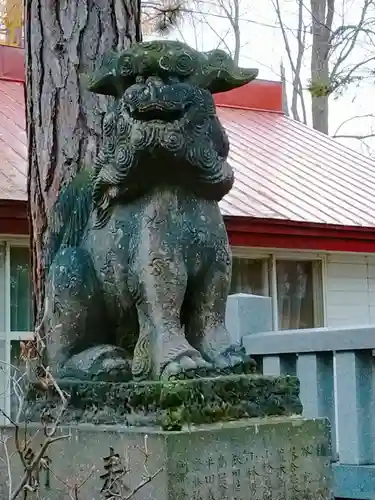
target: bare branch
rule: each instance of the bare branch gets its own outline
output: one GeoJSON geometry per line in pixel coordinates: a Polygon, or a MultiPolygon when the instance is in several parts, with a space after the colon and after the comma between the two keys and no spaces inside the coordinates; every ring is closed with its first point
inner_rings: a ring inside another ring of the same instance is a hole
{"type": "MultiPolygon", "coordinates": [[[[227,17],[231,25],[235,39],[235,48],[233,57],[236,64],[238,64],[241,45],[240,38],[239,15],[239,0],[233,0],[234,4],[234,8],[229,10],[226,4],[221,0],[219,0],[220,6],[223,10],[227,17]]],[[[228,4],[232,7],[231,3],[228,4]]]]}
{"type": "Polygon", "coordinates": [[[7,472],[8,482],[8,499],[11,499],[12,491],[13,487],[12,482],[12,474],[10,457],[7,442],[9,440],[9,436],[4,436],[1,438],[1,442],[4,450],[5,459],[5,463],[7,472]]]}
{"type": "Polygon", "coordinates": [[[164,467],[159,468],[155,473],[150,474],[148,467],[148,461],[151,456],[151,454],[148,449],[148,437],[147,433],[144,437],[144,444],[143,448],[139,446],[135,447],[143,454],[144,458],[143,467],[144,471],[143,478],[138,485],[131,490],[125,482],[124,478],[130,471],[129,464],[128,449],[125,447],[125,465],[119,454],[115,453],[114,448],[110,447],[110,452],[109,456],[104,458],[106,473],[99,477],[105,481],[101,491],[112,499],[129,500],[135,496],[137,492],[142,489],[164,470],[164,467]]]}
{"type": "Polygon", "coordinates": [[[221,36],[211,23],[207,20],[206,19],[205,23],[217,37],[219,39],[219,43],[217,47],[218,48],[222,43],[224,46],[226,51],[230,54],[232,54],[232,51],[225,39],[227,39],[226,38],[230,31],[230,29],[229,28],[224,36],[221,36]]]}
{"type": "Polygon", "coordinates": [[[45,442],[42,445],[39,452],[35,457],[31,464],[27,468],[20,482],[12,494],[9,500],[16,500],[18,496],[27,484],[30,477],[32,473],[37,467],[44,456],[46,452],[50,445],[58,441],[68,439],[72,436],[69,435],[64,435],[51,438],[47,438],[45,442]]]}
{"type": "Polygon", "coordinates": [[[58,481],[67,489],[69,496],[71,500],[79,500],[79,492],[82,488],[94,474],[96,471],[96,467],[92,466],[90,471],[80,482],[76,482],[72,483],[72,484],[58,476],[55,471],[51,467],[47,467],[48,470],[55,478],[58,481]]]}
{"type": "Polygon", "coordinates": [[[134,497],[136,493],[149,483],[158,475],[163,471],[163,467],[161,467],[154,473],[146,478],[130,492],[128,496],[126,496],[124,500],[129,500],[134,497]]]}
{"type": "Polygon", "coordinates": [[[9,415],[1,408],[0,409],[0,414],[1,414],[8,420],[11,425],[16,426],[17,426],[17,425],[9,415]]]}
{"type": "MultiPolygon", "coordinates": [[[[33,339],[26,341],[20,341],[21,352],[20,359],[26,363],[26,369],[25,374],[31,373],[32,363],[37,362],[35,374],[38,381],[45,389],[52,387],[59,396],[61,403],[60,410],[50,429],[46,422],[42,421],[44,432],[46,438],[36,454],[33,450],[33,438],[27,438],[27,423],[24,424],[24,440],[21,439],[21,432],[20,419],[23,408],[24,398],[24,393],[19,383],[22,378],[17,375],[12,376],[11,381],[14,385],[13,388],[19,404],[16,420],[14,419],[0,408],[0,413],[4,415],[14,428],[14,435],[15,447],[24,469],[24,473],[17,486],[13,489],[13,484],[10,466],[8,468],[8,480],[10,485],[9,494],[9,500],[15,500],[23,491],[25,499],[27,495],[27,491],[35,491],[38,486],[38,475],[40,470],[45,469],[49,460],[46,454],[48,448],[55,443],[64,439],[68,439],[70,435],[55,436],[60,423],[61,417],[67,406],[69,398],[60,388],[50,372],[49,367],[44,367],[42,363],[45,347],[45,343],[40,334],[45,318],[48,306],[48,299],[46,299],[44,315],[41,322],[35,330],[33,339]]],[[[6,442],[3,442],[7,462],[10,464],[10,459],[6,442]]],[[[11,371],[21,371],[16,367],[9,364],[11,371]]]]}
{"type": "Polygon", "coordinates": [[[292,83],[293,89],[291,109],[293,118],[300,122],[301,120],[298,109],[298,97],[301,103],[303,116],[302,120],[305,124],[307,121],[306,110],[304,101],[302,81],[300,76],[305,47],[305,37],[306,31],[303,27],[303,16],[302,12],[303,4],[300,0],[299,4],[298,20],[298,35],[297,33],[298,48],[297,57],[294,56],[290,45],[286,29],[282,17],[280,4],[279,0],[272,0],[273,5],[277,16],[279,25],[282,33],[285,49],[292,72],[293,76],[293,81],[292,83]]]}
{"type": "MultiPolygon", "coordinates": [[[[356,29],[355,29],[352,37],[349,44],[346,44],[340,53],[331,71],[330,75],[332,80],[335,80],[336,76],[339,71],[340,67],[347,59],[352,52],[355,47],[359,34],[362,28],[365,21],[366,16],[368,9],[372,2],[372,0],[364,0],[364,2],[361,13],[359,22],[356,29]]],[[[343,32],[343,30],[340,31],[343,32]]]]}
{"type": "MultiPolygon", "coordinates": [[[[15,392],[18,400],[18,409],[16,419],[14,420],[4,411],[0,407],[0,412],[9,422],[14,428],[14,432],[15,446],[20,459],[23,466],[26,467],[26,463],[23,456],[25,449],[28,445],[25,438],[25,443],[23,447],[21,445],[20,435],[21,429],[19,423],[21,413],[23,408],[24,396],[20,387],[17,380],[14,387],[21,392],[15,392]]],[[[18,368],[11,364],[8,364],[4,362],[0,362],[7,365],[12,370],[20,371],[18,368]]],[[[12,384],[12,380],[14,383],[14,376],[10,380],[10,387],[12,384]]]]}
{"type": "Polygon", "coordinates": [[[362,140],[375,137],[375,133],[370,133],[372,134],[355,135],[347,134],[337,134],[333,136],[333,137],[337,139],[338,138],[355,139],[362,140]]]}
{"type": "Polygon", "coordinates": [[[352,82],[353,79],[362,79],[362,76],[355,76],[355,72],[362,67],[366,66],[370,62],[375,61],[375,55],[370,57],[355,64],[348,72],[347,70],[346,74],[343,70],[343,75],[341,78],[339,72],[336,76],[334,81],[332,78],[332,74],[331,73],[332,87],[332,91],[336,90],[340,87],[342,87],[352,82]]]}
{"type": "MultiPolygon", "coordinates": [[[[299,13],[299,18],[298,25],[299,29],[297,38],[298,42],[298,48],[296,66],[296,74],[298,74],[298,79],[294,78],[294,81],[297,86],[302,110],[303,119],[303,123],[306,124],[307,122],[307,117],[305,103],[303,93],[302,83],[300,77],[302,65],[303,58],[305,50],[306,34],[306,28],[303,27],[303,21],[302,2],[300,2],[299,13]]],[[[293,106],[297,107],[297,103],[292,103],[292,108],[293,106]]]]}
{"type": "Polygon", "coordinates": [[[368,114],[355,116],[354,116],[347,119],[342,122],[337,128],[332,137],[336,137],[336,136],[342,127],[352,121],[359,119],[370,118],[374,118],[375,120],[375,114],[371,113],[368,114]]]}
{"type": "Polygon", "coordinates": [[[164,467],[159,468],[155,473],[151,474],[148,469],[148,461],[151,455],[148,449],[148,437],[147,433],[144,437],[144,447],[143,449],[139,447],[137,448],[144,454],[144,464],[143,464],[145,475],[145,479],[129,493],[129,495],[125,497],[125,500],[129,500],[134,497],[136,493],[149,483],[158,475],[164,470],[164,467]]]}
{"type": "Polygon", "coordinates": [[[350,38],[348,32],[352,33],[356,32],[363,33],[369,35],[375,35],[375,30],[364,27],[367,25],[373,25],[374,21],[373,19],[364,21],[363,26],[354,25],[352,24],[339,26],[332,34],[330,41],[331,46],[333,51],[337,46],[339,46],[342,41],[350,38]]]}

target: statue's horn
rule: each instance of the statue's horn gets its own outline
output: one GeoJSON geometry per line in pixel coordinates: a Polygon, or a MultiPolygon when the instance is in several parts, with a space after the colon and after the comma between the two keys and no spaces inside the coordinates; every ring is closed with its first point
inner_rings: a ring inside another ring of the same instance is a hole
{"type": "Polygon", "coordinates": [[[205,54],[207,55],[207,62],[203,65],[202,72],[202,81],[198,83],[203,87],[208,89],[212,93],[216,93],[225,92],[244,85],[252,81],[257,78],[259,71],[258,69],[247,69],[238,67],[230,57],[224,52],[220,50],[215,50],[205,54]]]}

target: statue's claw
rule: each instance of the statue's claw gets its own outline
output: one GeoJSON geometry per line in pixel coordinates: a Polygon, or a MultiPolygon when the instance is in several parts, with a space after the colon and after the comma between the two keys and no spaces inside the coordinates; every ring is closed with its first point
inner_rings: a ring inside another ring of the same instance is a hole
{"type": "Polygon", "coordinates": [[[216,357],[213,361],[214,366],[219,369],[226,368],[231,368],[243,364],[250,365],[254,367],[257,366],[255,362],[246,352],[244,348],[240,345],[235,344],[230,346],[224,351],[216,356],[216,357]]]}
{"type": "Polygon", "coordinates": [[[204,360],[199,354],[194,354],[192,355],[184,355],[178,359],[170,362],[165,366],[162,372],[161,377],[162,379],[166,379],[188,371],[193,371],[201,369],[208,369],[212,368],[212,365],[204,360]]]}

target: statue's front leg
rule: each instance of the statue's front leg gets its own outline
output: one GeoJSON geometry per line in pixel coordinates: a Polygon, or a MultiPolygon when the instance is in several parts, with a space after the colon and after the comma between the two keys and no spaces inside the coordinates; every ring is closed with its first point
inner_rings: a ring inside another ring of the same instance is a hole
{"type": "Polygon", "coordinates": [[[89,254],[80,248],[67,248],[59,251],[54,260],[47,279],[46,296],[46,316],[45,321],[47,352],[49,364],[55,376],[59,378],[75,378],[81,380],[125,380],[130,378],[130,362],[129,357],[124,350],[115,346],[111,335],[111,331],[99,282],[89,254]]]}
{"type": "Polygon", "coordinates": [[[243,363],[255,364],[246,353],[243,347],[238,343],[234,343],[225,325],[226,304],[231,278],[231,257],[229,245],[226,235],[221,238],[217,237],[215,252],[207,254],[205,264],[199,278],[192,283],[189,299],[184,312],[187,339],[201,354],[204,358],[218,368],[230,368],[243,363]]]}
{"type": "Polygon", "coordinates": [[[158,250],[152,251],[140,249],[131,273],[133,277],[129,287],[133,292],[137,309],[140,330],[139,337],[134,353],[132,370],[134,379],[167,378],[178,373],[210,366],[201,356],[198,351],[187,342],[181,324],[180,313],[185,294],[187,282],[187,275],[184,262],[177,249],[165,248],[165,245],[160,245],[158,250]]]}

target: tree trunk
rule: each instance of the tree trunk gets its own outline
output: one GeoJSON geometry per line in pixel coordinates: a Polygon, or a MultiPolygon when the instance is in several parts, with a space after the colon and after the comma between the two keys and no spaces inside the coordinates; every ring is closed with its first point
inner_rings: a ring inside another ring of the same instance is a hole
{"type": "Polygon", "coordinates": [[[49,212],[63,183],[72,177],[84,165],[92,162],[96,154],[101,136],[101,121],[109,100],[90,93],[85,89],[85,75],[91,72],[103,53],[113,48],[123,48],[140,39],[140,0],[39,0],[25,0],[26,31],[25,50],[26,54],[26,103],[28,150],[28,185],[32,271],[34,291],[35,320],[40,322],[44,300],[44,279],[43,248],[48,238],[48,222],[49,212]]]}
{"type": "MultiPolygon", "coordinates": [[[[281,59],[280,66],[280,76],[282,87],[283,92],[282,97],[283,111],[285,116],[290,116],[289,109],[288,97],[286,87],[286,82],[285,67],[282,60],[281,59]]],[[[295,91],[295,89],[292,90],[295,91]]]]}
{"type": "Polygon", "coordinates": [[[234,0],[233,11],[234,11],[234,15],[232,19],[232,25],[234,34],[235,42],[235,46],[233,58],[236,65],[240,64],[239,63],[240,54],[241,48],[241,43],[240,22],[239,24],[240,18],[240,6],[239,4],[240,0],[234,0]]]}
{"type": "Polygon", "coordinates": [[[312,90],[311,94],[312,102],[312,116],[313,128],[323,133],[328,135],[329,129],[328,121],[329,115],[329,105],[330,81],[328,57],[329,49],[329,43],[331,31],[333,12],[330,5],[332,2],[325,0],[311,0],[312,34],[313,35],[311,65],[311,84],[312,90]]]}

